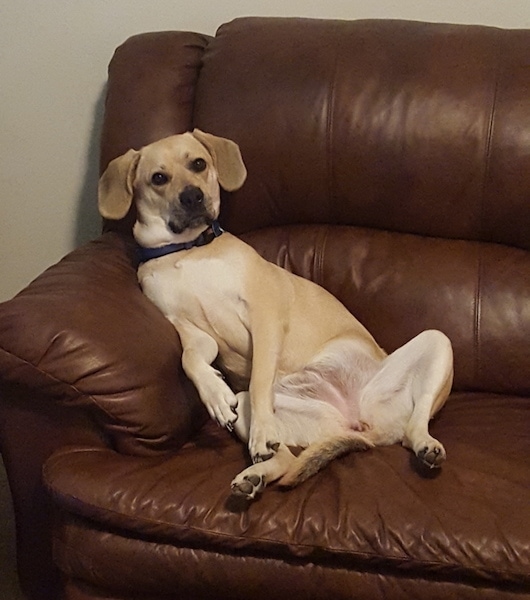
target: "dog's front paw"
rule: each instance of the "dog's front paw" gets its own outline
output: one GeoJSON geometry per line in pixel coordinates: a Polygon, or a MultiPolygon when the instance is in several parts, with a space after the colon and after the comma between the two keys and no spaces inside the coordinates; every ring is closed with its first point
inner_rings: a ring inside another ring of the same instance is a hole
{"type": "Polygon", "coordinates": [[[207,410],[211,418],[217,422],[221,426],[226,428],[231,432],[238,417],[237,410],[238,401],[236,396],[232,391],[220,377],[218,377],[202,388],[200,393],[201,399],[207,410]]]}
{"type": "Polygon", "coordinates": [[[225,396],[218,396],[217,402],[210,404],[209,415],[221,426],[233,432],[234,424],[238,418],[237,409],[237,401],[234,395],[230,393],[225,396]]]}
{"type": "Polygon", "coordinates": [[[241,473],[231,482],[231,491],[233,495],[248,500],[253,500],[256,496],[259,493],[263,490],[266,484],[264,476],[256,474],[247,474],[241,473]]]}
{"type": "Polygon", "coordinates": [[[418,458],[422,463],[424,465],[431,469],[441,467],[446,458],[446,453],[442,444],[433,438],[432,438],[419,446],[415,453],[418,458]]]}

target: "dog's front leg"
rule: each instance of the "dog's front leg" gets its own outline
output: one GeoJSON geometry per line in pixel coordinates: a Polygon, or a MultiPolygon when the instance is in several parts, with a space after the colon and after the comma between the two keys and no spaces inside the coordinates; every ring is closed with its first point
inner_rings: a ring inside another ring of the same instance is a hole
{"type": "Polygon", "coordinates": [[[183,347],[182,365],[186,374],[194,384],[202,401],[206,407],[210,416],[222,426],[232,430],[233,424],[237,419],[236,409],[237,405],[237,400],[235,395],[222,378],[221,373],[211,366],[218,354],[218,345],[212,337],[198,328],[188,328],[184,330],[178,329],[183,347]]]}

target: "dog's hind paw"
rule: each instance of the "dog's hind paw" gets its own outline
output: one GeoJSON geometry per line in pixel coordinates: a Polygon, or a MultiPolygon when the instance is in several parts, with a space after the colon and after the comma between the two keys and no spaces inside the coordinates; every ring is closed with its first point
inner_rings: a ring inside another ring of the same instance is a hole
{"type": "Polygon", "coordinates": [[[254,475],[245,475],[236,477],[231,484],[231,491],[233,495],[247,500],[251,500],[255,499],[256,495],[264,489],[266,484],[264,476],[260,476],[256,474],[254,475]]]}
{"type": "Polygon", "coordinates": [[[446,458],[446,453],[442,444],[436,440],[433,439],[432,443],[429,443],[423,446],[416,454],[421,463],[431,469],[436,468],[440,468],[446,458]]]}

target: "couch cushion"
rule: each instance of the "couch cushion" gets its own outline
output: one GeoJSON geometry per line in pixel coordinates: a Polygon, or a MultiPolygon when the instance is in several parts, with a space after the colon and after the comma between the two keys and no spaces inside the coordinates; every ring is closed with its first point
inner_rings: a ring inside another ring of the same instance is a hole
{"type": "Polygon", "coordinates": [[[0,305],[0,371],[3,382],[29,389],[36,402],[59,402],[67,406],[86,408],[121,452],[144,455],[167,451],[183,444],[195,429],[195,422],[203,424],[205,412],[190,383],[182,374],[180,342],[174,328],[140,290],[136,276],[134,243],[114,233],[108,233],[77,249],[48,269],[13,299],[0,305]]]}
{"type": "Polygon", "coordinates": [[[355,225],[440,237],[498,242],[530,249],[530,230],[528,126],[530,119],[528,64],[530,32],[481,27],[384,20],[351,21],[257,17],[237,19],[222,26],[205,51],[195,101],[194,124],[201,129],[236,140],[241,147],[249,175],[244,187],[230,196],[230,202],[223,207],[227,225],[235,234],[270,226],[304,222],[355,225]]]}
{"type": "MultiPolygon", "coordinates": [[[[528,428],[530,408],[529,399],[476,394],[453,395],[430,429],[445,444],[449,459],[440,472],[424,473],[416,468],[413,456],[401,447],[378,448],[367,453],[344,456],[298,488],[285,492],[271,486],[255,504],[241,506],[229,496],[230,479],[246,466],[246,448],[209,422],[198,437],[171,457],[144,458],[121,456],[107,449],[67,448],[54,455],[45,465],[44,480],[59,507],[83,521],[86,528],[152,544],[198,549],[228,555],[252,556],[365,571],[430,578],[530,590],[530,505],[528,498],[530,439],[528,428]]],[[[105,571],[105,561],[95,569],[93,556],[84,564],[83,537],[73,538],[57,557],[63,568],[77,577],[89,578],[91,569],[105,571]]],[[[113,563],[113,578],[120,577],[113,563]]]]}

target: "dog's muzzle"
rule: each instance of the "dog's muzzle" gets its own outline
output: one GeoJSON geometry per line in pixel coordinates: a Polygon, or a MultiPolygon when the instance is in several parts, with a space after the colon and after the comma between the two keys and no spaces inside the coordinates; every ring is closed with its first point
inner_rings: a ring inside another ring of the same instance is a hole
{"type": "Polygon", "coordinates": [[[179,199],[182,206],[185,209],[189,212],[193,212],[193,213],[202,211],[204,207],[204,194],[200,188],[195,186],[186,186],[179,196],[179,199]]]}
{"type": "Polygon", "coordinates": [[[190,185],[184,188],[180,193],[178,197],[178,205],[174,209],[168,223],[168,227],[173,233],[180,234],[186,229],[192,227],[196,227],[204,223],[209,223],[213,220],[214,216],[209,214],[208,204],[205,196],[203,192],[199,187],[190,185]]]}

